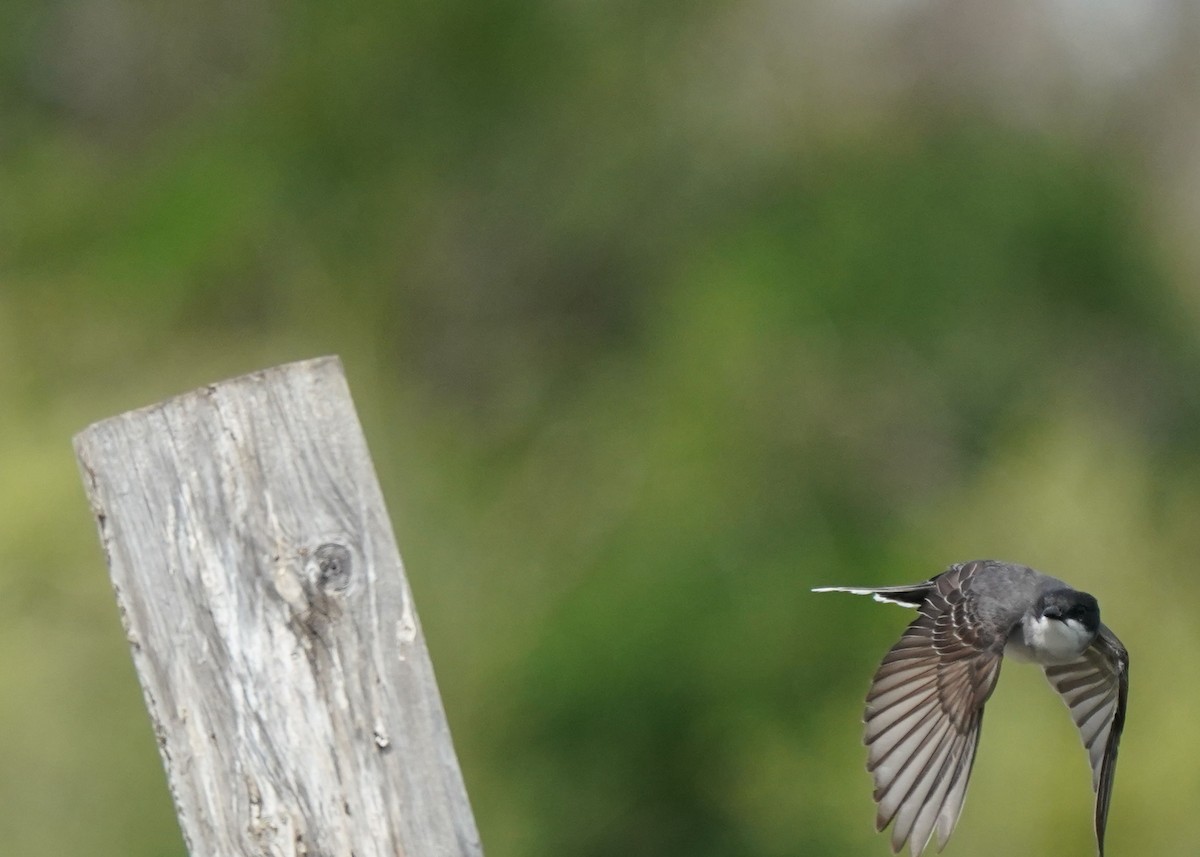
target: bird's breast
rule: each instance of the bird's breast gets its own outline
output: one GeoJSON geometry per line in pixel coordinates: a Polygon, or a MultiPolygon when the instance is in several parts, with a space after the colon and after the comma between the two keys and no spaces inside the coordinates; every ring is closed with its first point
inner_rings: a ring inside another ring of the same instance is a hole
{"type": "Polygon", "coordinates": [[[1027,617],[1014,629],[1006,645],[1005,655],[1019,661],[1033,662],[1043,665],[1063,664],[1076,660],[1093,641],[1095,634],[1089,631],[1081,624],[1073,620],[1062,621],[1043,617],[1027,617]]]}

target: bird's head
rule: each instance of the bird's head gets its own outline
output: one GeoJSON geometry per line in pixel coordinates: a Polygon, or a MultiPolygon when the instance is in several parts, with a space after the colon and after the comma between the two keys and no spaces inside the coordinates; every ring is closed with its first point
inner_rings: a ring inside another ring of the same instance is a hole
{"type": "Polygon", "coordinates": [[[1096,599],[1090,594],[1069,589],[1057,589],[1045,593],[1039,598],[1035,611],[1038,617],[1063,623],[1074,630],[1092,635],[1098,632],[1100,624],[1100,611],[1096,599]]]}

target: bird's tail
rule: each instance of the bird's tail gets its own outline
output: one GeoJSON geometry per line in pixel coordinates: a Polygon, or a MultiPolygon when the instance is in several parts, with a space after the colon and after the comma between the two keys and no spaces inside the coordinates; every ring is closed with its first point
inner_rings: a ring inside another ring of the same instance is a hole
{"type": "Polygon", "coordinates": [[[812,592],[844,592],[859,595],[871,595],[874,600],[885,603],[891,603],[909,607],[919,607],[926,599],[933,586],[932,581],[927,581],[920,584],[903,586],[879,587],[826,587],[814,588],[812,592]]]}

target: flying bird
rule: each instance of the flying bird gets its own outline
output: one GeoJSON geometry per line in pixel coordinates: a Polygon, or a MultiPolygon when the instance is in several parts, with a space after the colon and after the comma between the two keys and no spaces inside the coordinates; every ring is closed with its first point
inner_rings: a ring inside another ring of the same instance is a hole
{"type": "Polygon", "coordinates": [[[1128,691],[1128,653],[1117,637],[1102,623],[1096,598],[1028,567],[992,560],[978,560],[954,565],[932,579],[914,585],[887,587],[825,587],[812,590],[870,595],[878,601],[917,608],[919,614],[885,656],[871,683],[864,716],[869,772],[873,775],[877,831],[891,825],[891,847],[895,854],[909,841],[912,857],[920,857],[936,830],[939,851],[945,846],[960,815],[980,733],[984,705],[994,690],[1003,657],[1039,664],[1068,707],[1089,755],[1096,798],[1094,822],[1099,856],[1104,856],[1104,838],[1119,742],[1124,725],[1128,691]]]}

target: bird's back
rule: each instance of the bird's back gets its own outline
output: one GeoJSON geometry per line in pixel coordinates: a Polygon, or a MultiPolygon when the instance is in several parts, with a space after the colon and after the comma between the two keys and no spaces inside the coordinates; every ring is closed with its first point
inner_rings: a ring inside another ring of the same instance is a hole
{"type": "Polygon", "coordinates": [[[1035,602],[1040,592],[1057,588],[1070,588],[1064,582],[1041,573],[1027,566],[995,560],[979,560],[952,567],[946,573],[959,572],[964,593],[970,600],[979,619],[995,627],[1006,628],[1018,623],[1029,605],[1035,602]]]}

